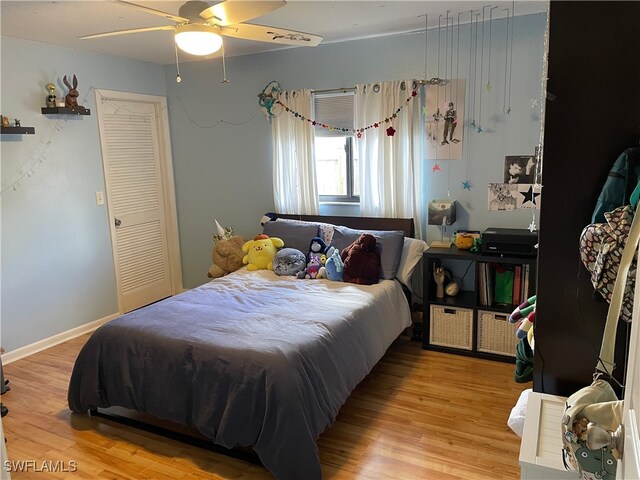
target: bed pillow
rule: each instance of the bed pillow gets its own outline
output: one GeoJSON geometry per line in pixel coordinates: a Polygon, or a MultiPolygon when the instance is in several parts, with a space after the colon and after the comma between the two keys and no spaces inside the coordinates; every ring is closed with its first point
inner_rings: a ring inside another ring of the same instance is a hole
{"type": "Polygon", "coordinates": [[[263,226],[263,233],[272,237],[276,237],[282,239],[285,247],[297,249],[303,252],[308,252],[310,245],[312,239],[318,235],[318,229],[317,225],[302,223],[270,221],[263,226]]]}
{"type": "Polygon", "coordinates": [[[317,222],[310,222],[299,220],[284,218],[277,218],[276,221],[279,222],[283,222],[303,224],[309,224],[316,225],[318,229],[317,237],[318,236],[322,238],[326,245],[330,245],[331,243],[335,225],[327,223],[317,222]]]}
{"type": "Polygon", "coordinates": [[[335,226],[331,244],[341,252],[345,248],[350,245],[359,238],[361,234],[366,233],[372,234],[376,239],[381,261],[381,265],[380,278],[387,279],[395,279],[400,262],[403,247],[404,231],[357,230],[342,226],[335,226]]]}
{"type": "Polygon", "coordinates": [[[411,277],[419,261],[422,259],[423,253],[428,247],[426,243],[422,240],[411,238],[404,238],[403,247],[399,266],[396,274],[396,278],[411,291],[411,277]]]}

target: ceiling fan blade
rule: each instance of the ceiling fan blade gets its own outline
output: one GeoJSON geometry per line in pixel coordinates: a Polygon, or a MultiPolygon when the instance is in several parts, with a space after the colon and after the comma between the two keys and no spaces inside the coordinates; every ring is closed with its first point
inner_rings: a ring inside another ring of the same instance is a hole
{"type": "Polygon", "coordinates": [[[269,12],[284,6],[286,2],[282,0],[274,1],[262,1],[226,0],[201,11],[200,16],[206,20],[214,19],[216,24],[223,26],[232,25],[236,24],[259,17],[269,12]]]}
{"type": "Polygon", "coordinates": [[[107,32],[89,35],[78,37],[80,39],[88,39],[105,37],[112,36],[135,33],[139,33],[151,31],[168,30],[175,30],[176,27],[170,25],[168,26],[149,27],[133,29],[116,31],[107,32]]]}
{"type": "Polygon", "coordinates": [[[239,24],[221,28],[221,33],[224,35],[237,38],[273,43],[301,46],[316,46],[323,40],[323,36],[289,30],[276,27],[250,24],[239,24]]]}
{"type": "Polygon", "coordinates": [[[158,10],[147,7],[133,3],[122,0],[118,0],[116,3],[125,6],[129,7],[154,15],[163,17],[167,19],[172,20],[178,23],[185,23],[189,22],[189,19],[158,10]]]}

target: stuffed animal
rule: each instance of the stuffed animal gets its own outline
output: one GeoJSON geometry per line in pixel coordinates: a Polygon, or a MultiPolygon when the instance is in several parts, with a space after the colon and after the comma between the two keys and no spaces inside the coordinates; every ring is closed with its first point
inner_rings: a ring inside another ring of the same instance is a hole
{"type": "Polygon", "coordinates": [[[370,234],[362,234],[358,239],[342,251],[341,256],[344,263],[343,278],[345,282],[367,285],[378,283],[380,275],[380,255],[376,248],[376,240],[374,236],[370,234]]]}
{"type": "Polygon", "coordinates": [[[338,281],[343,281],[343,273],[344,265],[339,251],[334,247],[330,247],[327,253],[327,259],[325,265],[326,276],[329,280],[338,281]]]}
{"type": "Polygon", "coordinates": [[[270,237],[264,234],[260,234],[253,239],[245,243],[242,247],[243,252],[247,254],[243,258],[243,263],[248,265],[248,270],[252,271],[262,269],[273,270],[272,262],[278,248],[284,247],[284,242],[280,238],[274,237],[270,237]]]}
{"type": "Polygon", "coordinates": [[[309,248],[309,252],[307,256],[307,261],[311,260],[310,259],[311,253],[320,254],[326,254],[327,249],[327,245],[321,237],[316,236],[312,238],[309,248]]]}
{"type": "Polygon", "coordinates": [[[473,245],[474,237],[468,234],[463,234],[457,233],[454,242],[456,247],[461,250],[470,250],[473,245]]]}
{"type": "Polygon", "coordinates": [[[323,254],[316,253],[311,251],[309,254],[309,258],[307,262],[305,270],[297,274],[297,278],[302,279],[304,278],[309,279],[315,279],[326,278],[326,273],[324,268],[322,259],[327,257],[323,254]]]}
{"type": "Polygon", "coordinates": [[[208,273],[208,278],[218,278],[237,270],[243,266],[243,245],[245,242],[243,238],[239,236],[235,236],[227,239],[221,239],[216,242],[212,251],[212,264],[208,273]]]}
{"type": "Polygon", "coordinates": [[[517,324],[516,334],[517,338],[521,340],[527,336],[529,344],[531,347],[533,343],[533,326],[535,322],[536,310],[536,305],[537,295],[533,295],[517,307],[511,314],[508,322],[517,324]]]}
{"type": "Polygon", "coordinates": [[[273,270],[276,275],[283,276],[297,276],[299,273],[304,271],[306,267],[306,255],[299,250],[292,248],[283,248],[276,253],[273,260],[273,270]]]}
{"type": "Polygon", "coordinates": [[[315,279],[318,278],[326,278],[326,272],[324,268],[324,265],[326,261],[326,255],[327,245],[321,237],[313,237],[310,242],[309,251],[306,258],[307,262],[305,270],[302,272],[298,273],[297,278],[315,279]]]}

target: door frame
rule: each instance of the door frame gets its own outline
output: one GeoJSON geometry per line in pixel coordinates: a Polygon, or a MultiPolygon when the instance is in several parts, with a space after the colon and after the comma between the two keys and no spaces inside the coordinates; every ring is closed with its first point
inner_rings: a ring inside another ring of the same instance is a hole
{"type": "Polygon", "coordinates": [[[175,192],[175,185],[173,172],[167,102],[166,97],[151,95],[101,89],[95,89],[96,111],[100,137],[100,144],[106,192],[106,200],[113,258],[113,264],[116,281],[116,289],[118,297],[118,309],[120,314],[124,313],[124,305],[118,259],[116,236],[116,229],[113,220],[114,216],[109,193],[110,188],[108,167],[105,162],[105,153],[102,148],[103,130],[98,111],[100,104],[105,101],[128,101],[153,104],[156,116],[157,131],[160,172],[163,193],[162,198],[163,204],[169,267],[171,279],[171,293],[174,295],[183,291],[182,275],[175,192]]]}

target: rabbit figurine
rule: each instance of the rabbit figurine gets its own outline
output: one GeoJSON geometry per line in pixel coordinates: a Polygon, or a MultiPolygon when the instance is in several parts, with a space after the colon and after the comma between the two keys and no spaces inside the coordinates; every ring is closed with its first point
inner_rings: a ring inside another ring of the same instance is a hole
{"type": "Polygon", "coordinates": [[[75,73],[73,76],[73,88],[67,80],[66,75],[63,78],[63,83],[69,88],[69,92],[65,98],[65,106],[72,108],[78,108],[78,103],[77,98],[79,95],[77,88],[78,83],[75,73]]]}

